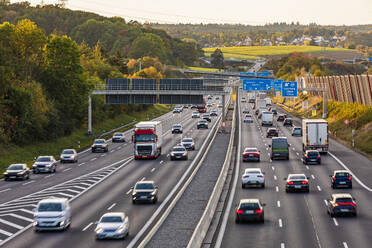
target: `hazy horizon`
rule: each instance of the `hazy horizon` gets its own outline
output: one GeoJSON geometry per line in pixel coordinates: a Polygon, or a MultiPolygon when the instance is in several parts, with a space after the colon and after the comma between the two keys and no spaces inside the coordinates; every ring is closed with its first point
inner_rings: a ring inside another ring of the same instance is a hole
{"type": "MultiPolygon", "coordinates": [[[[299,4],[297,0],[264,0],[255,2],[239,0],[233,0],[228,2],[228,6],[225,2],[218,3],[208,0],[201,1],[191,0],[178,2],[174,5],[174,1],[166,0],[151,1],[147,0],[127,1],[129,0],[111,0],[103,3],[97,0],[68,0],[65,8],[96,13],[107,17],[116,16],[123,17],[126,21],[135,20],[142,22],[176,23],[189,23],[194,24],[201,23],[205,24],[210,23],[222,23],[256,25],[263,25],[268,23],[283,22],[289,23],[296,22],[306,25],[310,23],[316,23],[320,25],[359,25],[372,24],[372,0],[354,0],[350,6],[350,0],[314,0],[311,2],[302,2],[299,4]]],[[[43,4],[56,4],[59,0],[43,0],[43,4]]],[[[42,0],[28,0],[33,5],[41,4],[42,0]]],[[[17,2],[21,2],[21,0],[13,0],[12,3],[17,2]]]]}

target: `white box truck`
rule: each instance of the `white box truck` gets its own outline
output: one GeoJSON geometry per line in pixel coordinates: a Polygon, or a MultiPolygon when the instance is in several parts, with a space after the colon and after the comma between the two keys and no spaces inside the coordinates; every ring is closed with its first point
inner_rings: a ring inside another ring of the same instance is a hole
{"type": "Polygon", "coordinates": [[[266,106],[271,106],[272,105],[272,101],[271,98],[265,98],[266,104],[266,106]]]}
{"type": "Polygon", "coordinates": [[[266,108],[266,101],[263,99],[256,99],[256,108],[260,109],[261,108],[266,108]]]}
{"type": "Polygon", "coordinates": [[[268,111],[263,111],[262,114],[262,118],[261,116],[262,122],[261,121],[262,125],[263,126],[272,126],[273,124],[273,113],[268,111]]]}
{"type": "Polygon", "coordinates": [[[328,151],[329,146],[328,129],[328,123],[326,120],[322,119],[304,119],[302,120],[303,142],[303,151],[310,150],[317,150],[321,153],[327,153],[328,151]]]}
{"type": "Polygon", "coordinates": [[[256,98],[256,94],[253,92],[249,92],[248,95],[249,103],[255,103],[256,98]]]}
{"type": "Polygon", "coordinates": [[[134,144],[134,159],[155,159],[161,155],[162,139],[162,123],[159,121],[143,121],[135,125],[134,132],[132,139],[134,144]]]}

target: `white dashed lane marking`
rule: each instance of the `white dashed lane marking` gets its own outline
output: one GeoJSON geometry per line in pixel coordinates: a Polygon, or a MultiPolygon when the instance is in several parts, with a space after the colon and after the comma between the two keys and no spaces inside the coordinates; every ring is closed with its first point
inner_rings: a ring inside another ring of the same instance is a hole
{"type": "Polygon", "coordinates": [[[83,232],[87,230],[91,225],[93,225],[92,221],[91,223],[90,223],[85,227],[82,229],[83,232]]]}

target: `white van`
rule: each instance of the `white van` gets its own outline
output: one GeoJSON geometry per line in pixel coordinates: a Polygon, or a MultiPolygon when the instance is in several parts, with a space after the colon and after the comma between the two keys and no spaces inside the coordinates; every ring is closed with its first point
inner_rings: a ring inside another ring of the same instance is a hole
{"type": "Polygon", "coordinates": [[[273,113],[268,111],[263,111],[262,114],[262,118],[261,116],[262,122],[262,126],[272,126],[273,124],[273,113]]]}
{"type": "Polygon", "coordinates": [[[34,224],[35,231],[46,230],[65,230],[70,226],[71,222],[71,211],[68,199],[64,198],[47,198],[49,199],[44,199],[39,202],[36,209],[34,209],[34,224]]]}

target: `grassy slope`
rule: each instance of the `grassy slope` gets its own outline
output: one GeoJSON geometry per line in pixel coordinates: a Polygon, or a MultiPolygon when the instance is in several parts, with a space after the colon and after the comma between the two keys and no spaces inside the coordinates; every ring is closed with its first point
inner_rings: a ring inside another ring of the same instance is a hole
{"type": "MultiPolygon", "coordinates": [[[[328,110],[328,115],[329,129],[332,133],[331,136],[347,146],[352,147],[352,130],[355,129],[355,135],[354,137],[355,145],[354,149],[360,151],[372,159],[372,107],[354,103],[346,103],[331,101],[329,101],[327,106],[328,110]],[[349,120],[349,124],[345,126],[345,119],[349,120]]],[[[319,97],[311,97],[308,99],[309,103],[309,111],[304,111],[301,107],[303,98],[299,97],[296,103],[290,102],[284,103],[287,110],[296,114],[309,118],[322,118],[322,99],[319,97]],[[311,117],[311,110],[313,107],[317,107],[317,116],[311,117]]],[[[277,97],[274,101],[282,104],[283,102],[283,98],[277,97]]]]}
{"type": "MultiPolygon", "coordinates": [[[[35,156],[42,155],[54,155],[57,160],[61,151],[66,148],[74,148],[77,150],[81,150],[90,146],[94,138],[91,138],[86,135],[87,128],[74,131],[70,136],[62,137],[56,140],[49,142],[43,142],[37,143],[23,147],[19,147],[14,145],[10,146],[6,146],[0,143],[0,171],[2,172],[12,163],[27,163],[30,167],[35,156]],[[80,141],[81,147],[80,149],[78,147],[78,141],[80,141]]],[[[151,119],[166,113],[171,110],[170,106],[162,105],[155,105],[146,111],[138,113],[132,113],[128,115],[121,115],[114,119],[110,119],[93,126],[93,134],[96,136],[106,131],[113,129],[131,122],[135,119],[138,121],[149,118],[151,119]]],[[[1,172],[0,177],[3,177],[1,172]]]]}
{"type": "MultiPolygon", "coordinates": [[[[222,51],[227,59],[229,56],[230,58],[243,59],[256,59],[260,56],[267,56],[286,55],[294,52],[309,53],[330,52],[356,51],[348,49],[340,48],[325,48],[317,46],[246,46],[242,47],[219,47],[222,51]]],[[[213,53],[216,48],[204,48],[204,53],[208,56],[213,53]]]]}
{"type": "Polygon", "coordinates": [[[216,68],[212,68],[196,67],[187,67],[187,69],[198,71],[214,72],[218,71],[220,70],[216,68]]]}

